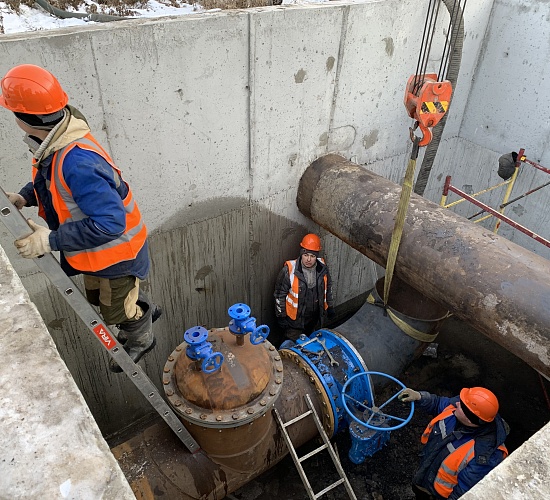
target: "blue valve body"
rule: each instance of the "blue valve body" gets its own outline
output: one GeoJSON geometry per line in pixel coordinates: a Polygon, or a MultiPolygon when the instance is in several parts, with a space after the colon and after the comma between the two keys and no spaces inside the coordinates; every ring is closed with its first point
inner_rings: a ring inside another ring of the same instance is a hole
{"type": "Polygon", "coordinates": [[[236,303],[228,309],[228,313],[231,319],[228,326],[231,332],[236,335],[245,335],[250,332],[250,340],[253,345],[261,344],[267,337],[270,331],[269,327],[265,325],[256,326],[256,318],[251,316],[251,310],[248,305],[241,303],[236,303]]]}
{"type": "Polygon", "coordinates": [[[187,330],[184,334],[184,339],[188,344],[186,351],[186,355],[193,360],[202,360],[201,367],[202,371],[206,373],[211,373],[219,369],[223,363],[224,357],[221,352],[214,352],[212,349],[212,344],[207,341],[208,336],[208,332],[204,327],[196,326],[187,330]]]}

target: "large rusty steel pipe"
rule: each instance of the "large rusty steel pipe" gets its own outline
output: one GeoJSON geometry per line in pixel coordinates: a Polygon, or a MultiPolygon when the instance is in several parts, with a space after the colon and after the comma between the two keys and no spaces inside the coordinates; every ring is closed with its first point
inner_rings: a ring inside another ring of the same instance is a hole
{"type": "MultiPolygon", "coordinates": [[[[410,201],[394,273],[417,290],[438,303],[546,376],[550,377],[550,262],[543,258],[413,193],[410,201]]],[[[380,265],[385,266],[401,190],[400,186],[338,155],[330,154],[316,160],[307,168],[300,181],[297,198],[298,207],[303,214],[380,265]]]]}
{"type": "MultiPolygon", "coordinates": [[[[259,455],[254,457],[255,467],[245,470],[215,461],[215,457],[202,452],[192,455],[173,435],[172,431],[162,422],[152,425],[134,437],[111,450],[118,461],[138,500],[152,500],[159,497],[183,500],[220,500],[276,464],[288,454],[288,449],[271,411],[260,417],[265,420],[268,431],[259,446],[248,449],[248,455],[259,455]]],[[[275,405],[285,422],[290,420],[308,411],[304,398],[305,393],[310,394],[317,413],[321,416],[323,412],[323,399],[301,365],[285,358],[283,362],[284,370],[283,390],[275,405]]],[[[297,448],[317,436],[318,432],[312,418],[301,420],[288,428],[289,435],[297,448]]]]}

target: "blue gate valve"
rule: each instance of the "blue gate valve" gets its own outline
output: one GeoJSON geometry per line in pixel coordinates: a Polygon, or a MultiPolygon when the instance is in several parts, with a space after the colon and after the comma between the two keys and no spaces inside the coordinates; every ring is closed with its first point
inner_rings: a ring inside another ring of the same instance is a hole
{"type": "Polygon", "coordinates": [[[186,351],[187,356],[193,360],[202,360],[201,367],[202,371],[206,373],[212,373],[218,370],[221,366],[224,360],[224,355],[220,352],[214,352],[212,349],[212,344],[207,341],[208,336],[208,332],[204,327],[196,326],[187,330],[184,334],[184,339],[188,344],[186,351]]]}
{"type": "Polygon", "coordinates": [[[388,413],[387,408],[390,403],[395,400],[406,386],[399,380],[385,373],[373,371],[367,371],[351,376],[342,387],[342,404],[350,422],[349,432],[353,443],[348,455],[352,463],[359,464],[379,450],[389,441],[389,435],[391,431],[399,429],[409,423],[414,413],[414,402],[410,402],[410,408],[407,416],[399,416],[388,413]],[[376,405],[372,387],[371,376],[376,376],[391,380],[399,389],[382,404],[376,405]]]}
{"type": "Polygon", "coordinates": [[[250,341],[252,345],[257,345],[265,341],[270,332],[269,326],[265,325],[256,326],[256,318],[250,316],[251,310],[248,305],[241,303],[236,303],[228,309],[228,313],[231,319],[229,323],[229,330],[236,335],[238,340],[248,333],[250,333],[250,341]]]}

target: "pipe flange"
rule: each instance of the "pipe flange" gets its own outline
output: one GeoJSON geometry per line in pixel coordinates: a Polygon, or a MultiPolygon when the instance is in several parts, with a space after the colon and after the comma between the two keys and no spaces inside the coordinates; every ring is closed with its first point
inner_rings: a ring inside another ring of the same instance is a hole
{"type": "Polygon", "coordinates": [[[281,349],[279,352],[282,358],[294,364],[298,365],[304,374],[315,387],[315,395],[320,400],[322,408],[322,414],[320,415],[323,426],[328,435],[333,436],[335,428],[335,423],[333,411],[331,409],[331,396],[327,391],[325,385],[322,383],[317,374],[301,356],[293,351],[286,349],[281,349]]]}
{"type": "MultiPolygon", "coordinates": [[[[163,377],[162,381],[165,393],[171,406],[182,420],[202,427],[223,428],[232,428],[247,424],[266,414],[274,405],[282,391],[283,373],[283,364],[280,354],[273,345],[266,341],[254,347],[258,349],[265,349],[270,361],[271,367],[269,374],[269,380],[261,393],[247,404],[231,409],[212,409],[199,406],[187,400],[178,389],[174,375],[174,369],[179,358],[186,355],[187,343],[183,342],[172,351],[163,369],[163,377]]],[[[211,329],[208,334],[223,332],[227,333],[225,329],[211,329]]],[[[232,354],[230,351],[226,356],[227,364],[232,363],[232,354]]],[[[216,339],[208,339],[214,343],[216,339]]]]}

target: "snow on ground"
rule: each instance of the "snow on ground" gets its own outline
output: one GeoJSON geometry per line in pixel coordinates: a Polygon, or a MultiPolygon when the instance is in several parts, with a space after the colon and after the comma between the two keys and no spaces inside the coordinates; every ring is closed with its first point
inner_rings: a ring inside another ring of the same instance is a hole
{"type": "MultiPolygon", "coordinates": [[[[72,19],[60,19],[53,16],[39,8],[31,8],[25,5],[21,5],[19,14],[12,11],[5,2],[0,1],[0,33],[2,33],[2,25],[4,34],[10,34],[28,31],[48,30],[71,26],[84,25],[90,23],[82,19],[70,18],[72,19]]],[[[205,12],[203,8],[198,4],[189,4],[179,1],[180,7],[174,7],[170,5],[166,5],[156,0],[148,0],[146,9],[132,9],[136,18],[169,16],[180,15],[185,15],[194,13],[205,12]]],[[[321,3],[329,0],[283,0],[283,4],[298,3],[321,3]]],[[[86,13],[85,8],[96,2],[88,1],[82,4],[76,12],[86,13]]]]}

